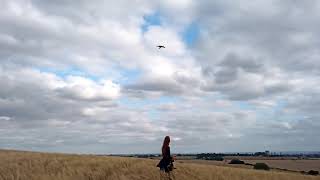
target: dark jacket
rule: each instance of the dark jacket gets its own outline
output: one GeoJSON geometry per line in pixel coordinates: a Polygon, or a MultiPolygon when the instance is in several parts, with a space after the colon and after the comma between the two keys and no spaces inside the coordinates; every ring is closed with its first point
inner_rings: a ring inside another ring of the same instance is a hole
{"type": "Polygon", "coordinates": [[[172,171],[173,167],[173,163],[174,161],[172,157],[171,156],[170,151],[170,147],[167,147],[167,148],[164,152],[162,159],[160,161],[157,166],[158,168],[159,166],[160,170],[165,170],[167,172],[172,171]]]}

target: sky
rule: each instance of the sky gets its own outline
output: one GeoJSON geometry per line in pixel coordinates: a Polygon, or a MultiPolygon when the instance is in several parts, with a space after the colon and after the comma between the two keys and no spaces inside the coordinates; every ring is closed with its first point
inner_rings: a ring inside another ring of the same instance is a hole
{"type": "Polygon", "coordinates": [[[318,107],[320,103],[320,0],[299,1],[295,0],[196,0],[163,0],[159,1],[139,0],[119,0],[115,1],[87,0],[0,0],[0,149],[12,149],[51,152],[113,154],[127,153],[160,153],[163,138],[168,134],[171,138],[171,150],[174,153],[218,152],[293,151],[318,151],[320,147],[320,113],[318,107]],[[158,49],[156,45],[163,45],[167,48],[158,49]]]}

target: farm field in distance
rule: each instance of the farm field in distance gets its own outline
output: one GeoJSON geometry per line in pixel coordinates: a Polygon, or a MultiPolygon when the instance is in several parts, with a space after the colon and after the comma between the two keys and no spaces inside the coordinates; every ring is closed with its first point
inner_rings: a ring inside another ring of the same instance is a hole
{"type": "MultiPolygon", "coordinates": [[[[298,160],[280,159],[276,160],[270,159],[263,159],[255,158],[257,159],[252,159],[238,158],[241,160],[245,161],[245,163],[255,164],[256,163],[265,163],[271,167],[273,168],[277,168],[286,169],[294,171],[306,171],[313,170],[320,171],[320,161],[319,159],[315,160],[298,160]]],[[[182,161],[180,162],[187,163],[208,164],[220,166],[236,167],[247,168],[252,169],[252,166],[242,165],[232,165],[227,163],[231,160],[221,161],[201,160],[192,159],[186,160],[188,159],[184,159],[179,161],[182,161]]]]}

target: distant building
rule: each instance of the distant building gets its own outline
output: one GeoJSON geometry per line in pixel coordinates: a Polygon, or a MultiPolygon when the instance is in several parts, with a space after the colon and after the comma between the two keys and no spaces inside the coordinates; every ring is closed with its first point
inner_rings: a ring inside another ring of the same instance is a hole
{"type": "Polygon", "coordinates": [[[268,150],[266,150],[265,153],[266,156],[270,156],[270,151],[268,150]]]}
{"type": "Polygon", "coordinates": [[[270,154],[270,151],[266,150],[268,151],[262,152],[258,152],[254,153],[254,156],[270,156],[271,152],[270,154]]]}

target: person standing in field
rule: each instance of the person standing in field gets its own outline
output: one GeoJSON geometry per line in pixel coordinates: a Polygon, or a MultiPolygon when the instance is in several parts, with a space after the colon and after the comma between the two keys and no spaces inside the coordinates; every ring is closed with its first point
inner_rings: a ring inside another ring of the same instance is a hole
{"type": "Polygon", "coordinates": [[[161,151],[162,151],[162,158],[158,164],[157,167],[161,168],[160,169],[160,177],[163,177],[168,176],[168,179],[172,179],[170,171],[171,171],[174,169],[173,165],[174,159],[171,155],[170,148],[169,143],[170,145],[170,137],[168,136],[167,135],[164,139],[161,151]]]}

